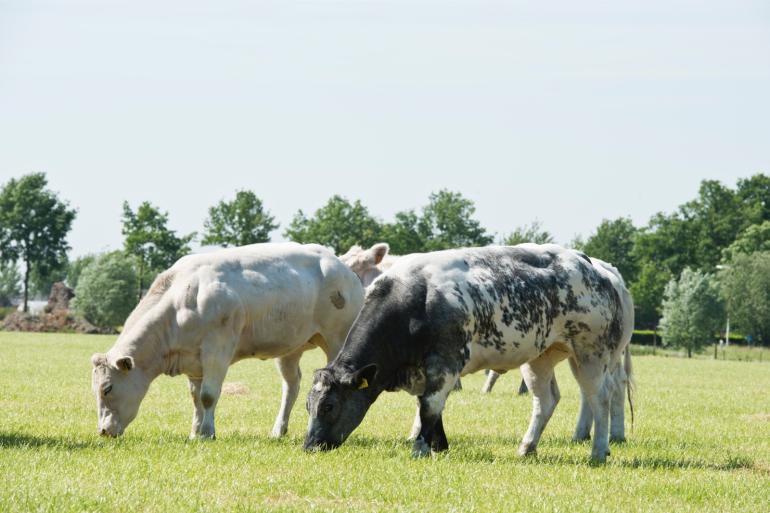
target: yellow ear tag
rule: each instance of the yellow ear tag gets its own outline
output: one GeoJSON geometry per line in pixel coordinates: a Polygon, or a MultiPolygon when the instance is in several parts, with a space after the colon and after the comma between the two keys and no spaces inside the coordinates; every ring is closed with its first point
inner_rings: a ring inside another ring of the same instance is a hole
{"type": "Polygon", "coordinates": [[[358,388],[359,390],[364,389],[369,387],[368,382],[366,378],[362,378],[361,384],[360,384],[358,388]]]}

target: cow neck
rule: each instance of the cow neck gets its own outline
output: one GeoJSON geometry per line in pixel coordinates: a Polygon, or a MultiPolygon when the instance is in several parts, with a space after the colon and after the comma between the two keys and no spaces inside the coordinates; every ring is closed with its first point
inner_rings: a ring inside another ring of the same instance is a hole
{"type": "Polygon", "coordinates": [[[398,344],[389,344],[378,341],[374,343],[362,344],[355,344],[350,350],[340,354],[339,363],[347,372],[354,372],[370,364],[377,364],[377,373],[373,384],[380,390],[388,390],[398,386],[399,377],[403,374],[403,369],[414,364],[409,357],[398,344]]]}
{"type": "Polygon", "coordinates": [[[136,366],[141,369],[152,379],[165,372],[166,355],[171,352],[170,347],[173,337],[175,317],[170,308],[162,308],[158,305],[146,313],[126,331],[122,333],[114,348],[123,356],[131,356],[134,360],[136,366]]]}

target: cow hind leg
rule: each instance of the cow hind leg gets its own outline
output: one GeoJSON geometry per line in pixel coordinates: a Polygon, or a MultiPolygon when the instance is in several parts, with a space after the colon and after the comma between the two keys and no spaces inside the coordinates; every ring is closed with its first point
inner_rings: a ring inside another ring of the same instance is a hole
{"type": "Polygon", "coordinates": [[[413,444],[412,457],[425,457],[431,454],[431,449],[437,452],[448,449],[448,445],[441,421],[441,416],[448,394],[454,387],[459,378],[459,374],[445,373],[442,380],[436,387],[429,384],[427,388],[430,392],[420,396],[420,431],[413,444]]]}
{"type": "Polygon", "coordinates": [[[560,392],[554,374],[554,364],[547,353],[521,367],[522,374],[528,387],[532,391],[533,399],[533,409],[529,427],[518,449],[519,454],[523,456],[534,453],[543,431],[554,411],[560,399],[560,392]]]}
{"type": "MultiPolygon", "coordinates": [[[[593,415],[590,407],[584,395],[581,390],[581,399],[578,419],[573,436],[573,441],[577,442],[591,439],[591,427],[593,420],[593,415]]],[[[573,358],[569,358],[569,364],[574,377],[577,379],[578,369],[576,360],[573,358]]]]}
{"type": "Polygon", "coordinates": [[[627,378],[621,364],[613,374],[611,381],[612,389],[610,403],[610,441],[620,443],[625,441],[625,428],[624,424],[625,420],[625,405],[627,382],[627,378]]]}
{"type": "Polygon", "coordinates": [[[281,437],[287,433],[289,419],[291,411],[295,403],[299,393],[301,374],[299,363],[303,351],[298,351],[276,359],[276,365],[283,379],[281,405],[273,427],[271,433],[272,437],[281,437]]]}
{"type": "Polygon", "coordinates": [[[608,430],[609,422],[610,403],[612,392],[612,387],[608,380],[606,371],[602,370],[603,363],[598,363],[580,366],[577,377],[582,393],[592,412],[594,423],[594,430],[591,457],[595,462],[603,463],[609,453],[609,434],[608,430]]]}
{"type": "Polygon", "coordinates": [[[200,435],[200,431],[203,420],[204,410],[201,400],[201,379],[188,378],[188,383],[194,407],[190,437],[192,439],[196,438],[200,435]]]}

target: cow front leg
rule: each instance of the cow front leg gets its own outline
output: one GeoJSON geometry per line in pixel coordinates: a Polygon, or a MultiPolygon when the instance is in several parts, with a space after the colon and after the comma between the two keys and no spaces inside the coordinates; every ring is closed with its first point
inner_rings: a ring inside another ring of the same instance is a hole
{"type": "Polygon", "coordinates": [[[222,387],[232,356],[234,345],[218,337],[206,337],[202,343],[201,354],[201,361],[202,375],[200,397],[204,412],[199,434],[200,439],[215,439],[215,423],[214,418],[216,406],[220,397],[222,387]]]}
{"type": "Polygon", "coordinates": [[[200,434],[201,426],[203,422],[204,410],[201,400],[201,386],[202,380],[199,378],[188,378],[188,384],[194,407],[190,437],[192,439],[197,438],[200,434]]]}
{"type": "Polygon", "coordinates": [[[417,458],[429,456],[432,448],[437,452],[448,449],[448,445],[441,421],[441,416],[448,394],[454,387],[459,378],[459,374],[447,374],[443,374],[443,379],[437,387],[428,385],[427,390],[433,390],[419,397],[420,407],[420,431],[413,444],[412,456],[417,458]]]}
{"type": "Polygon", "coordinates": [[[533,396],[533,409],[529,427],[518,449],[519,454],[523,456],[534,453],[543,431],[560,399],[560,394],[553,370],[553,364],[549,356],[545,354],[535,360],[521,367],[523,377],[533,396]]]}
{"type": "Polygon", "coordinates": [[[278,438],[287,433],[289,419],[291,411],[295,403],[299,393],[301,377],[301,373],[299,362],[303,351],[301,351],[276,359],[276,365],[283,379],[281,405],[270,436],[278,438]]]}

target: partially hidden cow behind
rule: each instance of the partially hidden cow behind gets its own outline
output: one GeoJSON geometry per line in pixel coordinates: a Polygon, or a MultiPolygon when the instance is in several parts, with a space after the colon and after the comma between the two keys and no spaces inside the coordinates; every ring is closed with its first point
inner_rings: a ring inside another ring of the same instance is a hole
{"type": "Polygon", "coordinates": [[[618,273],[605,264],[579,252],[552,245],[523,244],[518,246],[457,249],[404,257],[374,283],[342,349],[330,365],[316,372],[307,403],[310,421],[304,448],[310,449],[339,447],[359,424],[370,407],[382,391],[406,390],[419,398],[421,429],[412,449],[416,457],[449,448],[441,418],[447,395],[461,375],[487,368],[505,370],[522,366],[523,376],[533,394],[533,410],[530,424],[518,451],[522,455],[534,452],[542,432],[561,397],[554,376],[554,365],[568,357],[594,425],[592,459],[604,462],[608,453],[610,403],[622,416],[625,393],[619,369],[631,367],[629,357],[622,357],[633,328],[633,302],[618,273]]]}
{"type": "Polygon", "coordinates": [[[298,394],[300,378],[299,361],[304,350],[321,347],[329,360],[337,354],[363,302],[364,292],[359,278],[328,249],[320,245],[278,244],[257,244],[184,257],[156,278],[149,291],[129,317],[116,343],[106,354],[94,354],[92,384],[97,402],[99,432],[104,435],[119,436],[135,417],[151,382],[160,374],[187,375],[194,406],[191,437],[215,438],[214,414],[228,366],[244,358],[275,358],[284,381],[281,407],[272,431],[273,436],[282,436],[286,431],[290,412],[298,394]]]}

